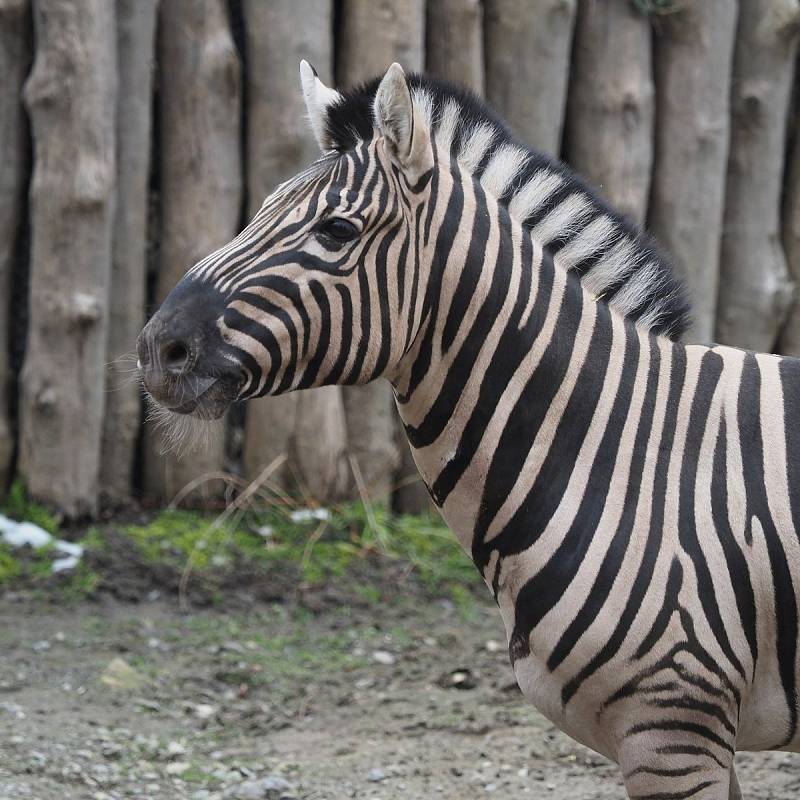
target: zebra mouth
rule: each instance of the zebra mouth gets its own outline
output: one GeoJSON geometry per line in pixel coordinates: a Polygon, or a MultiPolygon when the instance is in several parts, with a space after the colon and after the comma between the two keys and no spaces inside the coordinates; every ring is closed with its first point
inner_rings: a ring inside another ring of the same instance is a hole
{"type": "Polygon", "coordinates": [[[184,415],[189,415],[202,419],[210,420],[220,418],[236,398],[241,383],[232,377],[202,377],[189,375],[174,379],[167,379],[159,385],[153,385],[145,379],[145,387],[155,403],[169,411],[184,415]]]}

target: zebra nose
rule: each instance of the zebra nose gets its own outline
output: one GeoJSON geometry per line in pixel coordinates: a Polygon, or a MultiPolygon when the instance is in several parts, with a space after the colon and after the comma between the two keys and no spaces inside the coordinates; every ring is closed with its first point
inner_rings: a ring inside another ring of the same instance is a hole
{"type": "Polygon", "coordinates": [[[190,361],[190,349],[186,342],[179,340],[174,340],[161,343],[159,350],[159,358],[162,368],[167,372],[174,376],[182,375],[185,372],[190,361]]]}

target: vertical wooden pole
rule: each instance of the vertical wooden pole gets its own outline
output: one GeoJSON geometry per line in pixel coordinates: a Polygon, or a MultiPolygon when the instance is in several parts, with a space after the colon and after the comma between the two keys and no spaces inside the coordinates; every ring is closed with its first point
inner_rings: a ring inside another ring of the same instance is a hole
{"type": "Polygon", "coordinates": [[[31,61],[30,10],[29,0],[11,0],[0,5],[0,73],[3,77],[0,87],[0,151],[7,156],[0,161],[0,496],[8,484],[15,438],[9,417],[12,387],[8,337],[13,265],[20,230],[23,224],[24,200],[28,167],[25,117],[21,97],[22,87],[31,61]]]}
{"type": "Polygon", "coordinates": [[[478,94],[484,94],[483,10],[480,0],[428,0],[425,26],[426,30],[426,72],[432,76],[452,81],[470,88],[478,94]]]}
{"type": "MultiPolygon", "coordinates": [[[[333,7],[331,1],[297,0],[291,4],[274,4],[256,0],[246,0],[244,7],[247,61],[247,180],[249,215],[255,214],[266,196],[281,182],[299,171],[319,156],[319,149],[309,129],[299,78],[299,60],[306,58],[330,81],[333,74],[333,7]]],[[[326,504],[336,499],[347,479],[346,430],[341,390],[337,386],[322,389],[254,400],[248,403],[244,449],[245,475],[253,480],[278,454],[291,454],[291,458],[273,479],[286,486],[295,478],[302,482],[305,493],[326,504]]]]}
{"type": "MultiPolygon", "coordinates": [[[[159,55],[160,177],[161,221],[157,299],[160,303],[188,268],[233,237],[239,225],[242,197],[241,150],[241,67],[231,33],[226,4],[221,0],[171,0],[160,5],[159,55]]],[[[195,452],[159,454],[162,437],[158,430],[151,430],[148,443],[147,488],[151,496],[169,499],[189,483],[196,482],[202,493],[193,495],[196,503],[213,486],[201,483],[203,477],[219,471],[224,464],[224,428],[219,426],[204,449],[195,452]]]]}
{"type": "Polygon", "coordinates": [[[34,147],[34,170],[30,192],[32,239],[30,286],[30,327],[22,379],[20,468],[32,495],[72,517],[96,510],[103,414],[105,403],[104,380],[115,168],[116,35],[113,4],[103,0],[36,0],[33,6],[36,37],[36,54],[32,73],[23,91],[30,115],[34,147]]]}
{"type": "Polygon", "coordinates": [[[720,276],[716,337],[721,342],[761,351],[773,350],[791,302],[791,286],[780,233],[780,213],[785,155],[787,122],[795,65],[800,4],[795,0],[748,0],[740,5],[732,85],[732,123],[720,265],[720,276]]]}
{"type": "MultiPolygon", "coordinates": [[[[420,70],[424,67],[424,39],[425,5],[423,0],[402,0],[398,2],[362,0],[343,0],[340,39],[337,43],[337,84],[346,87],[383,73],[393,61],[398,61],[407,71],[420,70]]],[[[396,435],[396,415],[390,387],[384,380],[360,387],[349,387],[343,391],[349,451],[361,471],[367,491],[373,501],[389,503],[397,471],[407,447],[400,449],[396,435]]]]}
{"type": "Polygon", "coordinates": [[[569,163],[595,185],[612,206],[641,225],[646,216],[653,157],[654,111],[651,34],[649,20],[629,3],[607,2],[603,0],[581,0],[576,26],[568,103],[565,154],[569,163]]]}
{"type": "Polygon", "coordinates": [[[116,206],[114,223],[107,351],[106,402],[102,451],[102,492],[113,504],[125,501],[131,494],[134,456],[140,425],[141,396],[133,356],[136,338],[144,322],[148,234],[147,227],[152,115],[152,81],[155,53],[155,29],[157,0],[117,0],[117,52],[120,101],[117,110],[117,155],[116,206]]]}
{"type": "Polygon", "coordinates": [[[720,241],[724,203],[726,167],[729,141],[729,104],[733,50],[737,15],[737,0],[686,0],[676,12],[660,17],[655,43],[656,103],[657,118],[655,159],[649,216],[651,229],[672,256],[677,270],[684,277],[692,303],[693,325],[686,338],[707,343],[713,339],[717,300],[720,241]]]}
{"type": "Polygon", "coordinates": [[[529,145],[552,155],[559,155],[566,104],[572,42],[577,0],[486,0],[484,25],[485,35],[486,97],[502,115],[516,134],[529,145]]]}

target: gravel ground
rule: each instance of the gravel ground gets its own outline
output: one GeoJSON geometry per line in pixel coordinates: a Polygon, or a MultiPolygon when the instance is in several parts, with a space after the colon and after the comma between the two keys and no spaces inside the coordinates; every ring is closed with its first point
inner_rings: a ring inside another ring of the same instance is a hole
{"type": "MultiPolygon", "coordinates": [[[[0,800],[109,800],[113,798],[272,799],[368,798],[372,800],[431,798],[544,797],[559,800],[625,798],[615,767],[561,734],[522,700],[513,681],[495,608],[479,602],[467,612],[446,602],[421,603],[410,598],[354,607],[334,606],[314,613],[295,605],[262,605],[246,610],[180,612],[175,602],[157,599],[137,604],[94,602],[60,608],[25,596],[0,598],[0,800]]],[[[800,796],[800,759],[789,754],[741,755],[736,760],[746,798],[794,800],[800,796]]]]}

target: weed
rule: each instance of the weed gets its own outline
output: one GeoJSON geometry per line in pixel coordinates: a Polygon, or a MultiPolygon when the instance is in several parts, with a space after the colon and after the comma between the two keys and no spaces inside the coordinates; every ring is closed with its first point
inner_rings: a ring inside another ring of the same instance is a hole
{"type": "Polygon", "coordinates": [[[8,493],[0,505],[0,512],[14,520],[30,522],[39,526],[54,536],[59,535],[59,524],[57,518],[44,507],[33,501],[29,498],[26,488],[20,480],[15,480],[8,493]]]}

